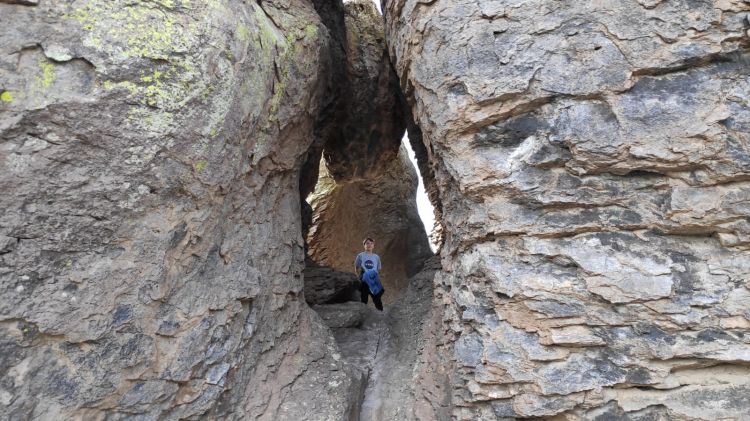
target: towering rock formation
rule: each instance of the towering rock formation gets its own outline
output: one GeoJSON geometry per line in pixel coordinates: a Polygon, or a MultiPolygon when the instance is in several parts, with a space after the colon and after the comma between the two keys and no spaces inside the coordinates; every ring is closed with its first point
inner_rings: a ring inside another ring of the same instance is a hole
{"type": "Polygon", "coordinates": [[[747,0],[609,0],[576,3],[547,0],[389,0],[385,34],[369,3],[319,0],[220,1],[216,0],[0,0],[0,419],[326,419],[357,419],[359,415],[405,419],[743,419],[750,411],[750,43],[747,0]],[[339,259],[349,236],[358,248],[360,225],[347,206],[373,202],[392,241],[378,237],[380,250],[393,243],[406,277],[430,251],[410,203],[415,178],[398,147],[407,125],[442,228],[441,266],[432,261],[384,316],[343,300],[351,296],[352,277],[315,267],[316,290],[307,297],[336,331],[338,341],[303,299],[304,228],[312,226],[311,255],[339,259]],[[314,189],[323,148],[327,167],[315,215],[299,200],[314,189]],[[369,379],[344,354],[364,348],[369,379]],[[395,72],[382,51],[386,39],[395,72]],[[366,379],[370,393],[361,411],[366,379]],[[404,248],[396,239],[416,238],[404,248]]]}
{"type": "Polygon", "coordinates": [[[325,77],[330,71],[329,33],[311,4],[302,0],[250,2],[192,0],[134,1],[117,0],[0,2],[0,187],[0,419],[11,419],[334,419],[356,418],[361,376],[338,358],[331,333],[301,299],[303,258],[299,207],[299,174],[310,145],[321,106],[325,77]]]}
{"type": "Polygon", "coordinates": [[[750,73],[747,29],[749,4],[738,1],[614,1],[570,3],[546,0],[439,1],[393,0],[386,4],[387,36],[390,52],[424,141],[442,207],[445,242],[442,252],[443,268],[432,305],[446,325],[436,324],[436,340],[424,349],[431,354],[418,374],[423,386],[412,415],[426,419],[452,416],[462,419],[553,417],[557,419],[740,419],[750,413],[750,312],[750,207],[750,73]]]}

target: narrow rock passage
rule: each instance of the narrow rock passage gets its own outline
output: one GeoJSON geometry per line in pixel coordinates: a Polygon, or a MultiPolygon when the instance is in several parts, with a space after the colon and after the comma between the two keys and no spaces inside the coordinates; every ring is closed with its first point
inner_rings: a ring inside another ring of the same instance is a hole
{"type": "Polygon", "coordinates": [[[417,398],[414,388],[416,375],[422,350],[430,332],[424,329],[428,324],[432,300],[433,281],[436,271],[440,269],[439,257],[428,260],[422,271],[411,279],[407,292],[388,308],[382,323],[381,343],[377,349],[375,361],[371,369],[360,418],[361,420],[414,419],[414,405],[417,398]]]}
{"type": "Polygon", "coordinates": [[[374,309],[371,304],[367,307],[357,302],[323,305],[314,307],[334,333],[342,357],[363,372],[367,384],[362,398],[360,420],[412,419],[415,399],[414,378],[421,350],[426,339],[426,333],[423,329],[430,317],[433,278],[439,267],[439,258],[435,257],[427,261],[422,271],[410,279],[408,290],[382,313],[374,309]]]}

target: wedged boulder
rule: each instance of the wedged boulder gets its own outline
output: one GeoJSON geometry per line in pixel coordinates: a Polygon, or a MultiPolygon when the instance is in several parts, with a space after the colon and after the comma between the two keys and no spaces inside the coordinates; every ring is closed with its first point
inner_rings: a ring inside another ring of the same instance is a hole
{"type": "Polygon", "coordinates": [[[417,174],[401,141],[409,119],[386,49],[383,18],[370,0],[358,0],[345,3],[345,18],[343,25],[346,59],[346,81],[334,105],[338,111],[325,127],[326,140],[315,190],[307,199],[313,209],[306,238],[310,260],[340,271],[353,271],[354,258],[362,249],[362,240],[368,236],[376,240],[376,251],[384,264],[381,276],[386,292],[383,299],[386,304],[397,298],[406,286],[408,279],[419,271],[424,260],[432,255],[425,231],[418,214],[416,202],[417,174]]]}
{"type": "Polygon", "coordinates": [[[358,301],[360,297],[359,292],[360,283],[355,274],[348,272],[344,272],[338,271],[329,267],[316,265],[315,263],[308,261],[303,272],[304,280],[304,290],[305,300],[309,305],[322,304],[342,303],[349,301],[358,301]]]}

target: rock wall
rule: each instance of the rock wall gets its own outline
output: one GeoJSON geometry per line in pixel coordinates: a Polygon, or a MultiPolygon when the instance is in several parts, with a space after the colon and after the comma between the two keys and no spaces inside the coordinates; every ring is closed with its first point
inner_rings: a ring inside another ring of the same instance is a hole
{"type": "Polygon", "coordinates": [[[340,87],[340,96],[336,102],[337,110],[326,139],[324,154],[329,172],[336,181],[361,180],[378,177],[397,156],[406,124],[403,105],[400,101],[398,79],[393,71],[386,48],[383,18],[371,0],[351,0],[344,3],[344,20],[340,38],[345,55],[345,64],[345,75],[341,78],[344,86],[340,87]]]}
{"type": "Polygon", "coordinates": [[[750,193],[750,62],[747,1],[613,1],[569,3],[545,0],[443,1],[392,0],[386,3],[386,29],[391,57],[422,134],[441,203],[445,242],[433,305],[444,324],[434,324],[437,337],[426,350],[434,361],[415,374],[425,389],[416,396],[422,408],[410,415],[421,419],[446,418],[475,419],[546,417],[550,419],[741,419],[750,412],[750,335],[750,232],[748,200],[750,193]]]}
{"type": "Polygon", "coordinates": [[[323,105],[321,77],[330,70],[329,34],[311,4],[303,0],[257,2],[78,0],[74,1],[0,2],[0,187],[0,419],[336,419],[356,418],[361,376],[337,358],[332,335],[302,300],[303,242],[300,233],[299,170],[314,139],[314,126],[323,105]]]}

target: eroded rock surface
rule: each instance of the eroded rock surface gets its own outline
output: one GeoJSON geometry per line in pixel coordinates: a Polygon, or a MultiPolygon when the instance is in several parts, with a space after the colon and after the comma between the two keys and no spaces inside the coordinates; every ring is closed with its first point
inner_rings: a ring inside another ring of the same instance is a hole
{"type": "Polygon", "coordinates": [[[329,173],[336,181],[366,179],[380,175],[397,156],[406,124],[403,105],[401,101],[397,77],[393,70],[386,48],[383,18],[371,0],[352,0],[344,3],[344,22],[340,37],[346,65],[338,63],[345,71],[336,104],[337,111],[328,131],[324,153],[329,173]]]}
{"type": "Polygon", "coordinates": [[[433,257],[426,262],[423,270],[410,279],[408,286],[401,296],[385,309],[382,313],[361,303],[355,302],[314,306],[315,311],[319,313],[327,325],[333,329],[342,357],[360,370],[367,385],[363,398],[359,420],[389,420],[410,419],[422,410],[423,403],[432,393],[433,385],[424,383],[415,377],[415,373],[428,371],[435,361],[428,347],[434,340],[435,325],[442,323],[432,311],[431,300],[435,273],[440,269],[439,258],[433,257]]]}
{"type": "Polygon", "coordinates": [[[206,418],[267,419],[346,419],[357,415],[360,376],[345,363],[334,358],[336,347],[332,335],[302,300],[303,241],[300,235],[299,170],[310,146],[321,99],[321,79],[330,64],[328,31],[309,2],[124,1],[0,2],[3,27],[0,37],[0,288],[0,399],[2,419],[189,419],[206,418]]]}
{"type": "Polygon", "coordinates": [[[747,399],[750,316],[743,304],[750,293],[748,182],[750,178],[750,75],[747,28],[750,5],[739,1],[607,1],[570,4],[546,0],[465,2],[460,0],[426,3],[413,0],[392,0],[385,6],[390,54],[423,136],[441,202],[445,241],[433,306],[451,328],[435,343],[436,361],[452,360],[448,376],[423,371],[436,385],[449,378],[452,391],[438,392],[417,419],[445,418],[441,396],[450,403],[452,416],[461,419],[555,417],[559,419],[661,418],[676,419],[742,419],[750,410],[747,399]]]}
{"type": "Polygon", "coordinates": [[[361,417],[396,419],[743,419],[750,410],[750,106],[749,3],[736,0],[558,2],[549,0],[439,1],[393,0],[386,3],[388,47],[412,114],[405,112],[387,56],[379,18],[370,3],[290,0],[261,2],[78,0],[66,1],[0,0],[0,295],[0,418],[5,419],[354,419],[361,417]],[[351,293],[343,276],[304,296],[321,307],[316,315],[303,300],[303,247],[300,197],[311,191],[323,147],[330,171],[321,173],[323,194],[313,199],[311,257],[348,272],[363,236],[375,236],[385,265],[386,302],[405,292],[385,316],[356,302],[329,304],[351,293]],[[405,126],[423,144],[415,148],[442,226],[441,270],[406,282],[430,253],[413,201],[416,177],[399,144],[405,126]]]}

